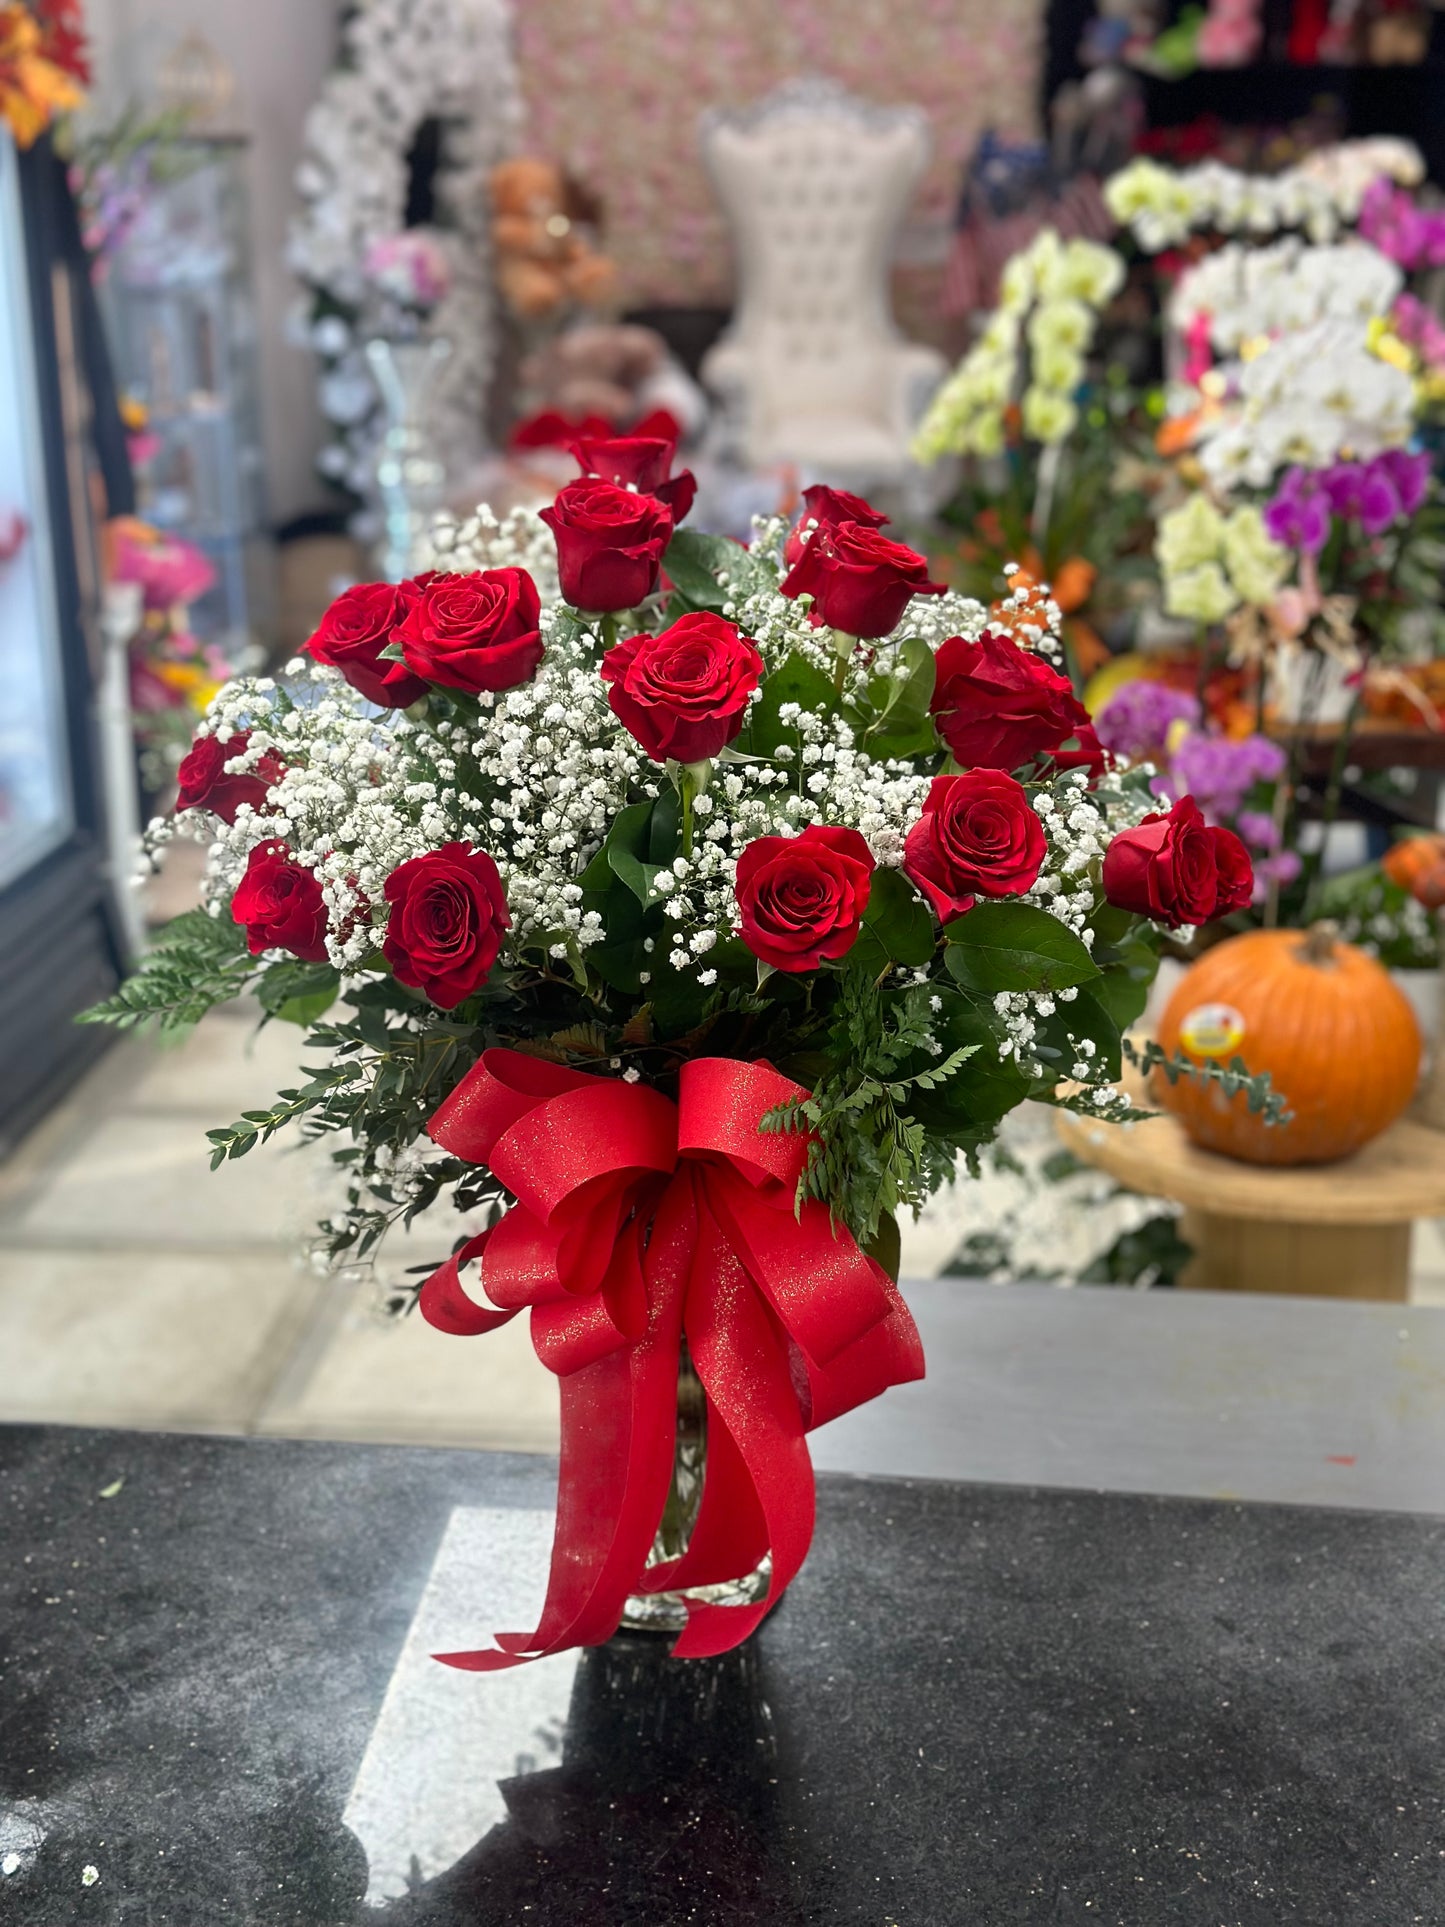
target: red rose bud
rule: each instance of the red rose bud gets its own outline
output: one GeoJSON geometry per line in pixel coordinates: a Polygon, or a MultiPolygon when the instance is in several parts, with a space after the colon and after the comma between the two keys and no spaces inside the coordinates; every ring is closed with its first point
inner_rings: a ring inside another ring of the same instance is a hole
{"type": "Polygon", "coordinates": [[[1233,832],[1208,825],[1193,797],[1185,795],[1166,813],[1150,814],[1136,828],[1118,833],[1104,856],[1102,878],[1106,898],[1112,905],[1172,927],[1203,924],[1249,903],[1253,887],[1252,864],[1244,845],[1233,832]]]}
{"type": "Polygon", "coordinates": [[[1010,774],[981,768],[963,774],[938,776],[932,784],[919,821],[910,829],[905,844],[904,871],[929,900],[941,922],[947,922],[971,909],[976,895],[999,897],[1024,894],[1036,881],[1047,850],[1043,828],[1021,785],[1010,774]]]}
{"type": "Polygon", "coordinates": [[[490,854],[457,841],[398,866],[387,879],[383,892],[391,908],[382,950],[398,982],[419,989],[438,1007],[450,1010],[482,986],[497,958],[510,920],[499,872],[490,854]]]}
{"type": "Polygon", "coordinates": [[[715,756],[740,730],[749,697],[761,681],[764,665],[758,650],[730,623],[712,613],[687,614],[658,635],[636,634],[617,643],[604,654],[599,673],[610,686],[608,700],[614,713],[653,760],[692,763],[715,756]]]}
{"type": "Polygon", "coordinates": [[[861,497],[847,490],[816,484],[803,491],[803,509],[785,544],[784,561],[790,569],[798,562],[811,537],[807,527],[810,522],[816,522],[818,530],[831,529],[850,521],[865,529],[878,529],[888,521],[888,517],[875,509],[861,497]]]}
{"type": "Polygon", "coordinates": [[[794,597],[805,592],[813,597],[813,614],[822,622],[847,635],[872,640],[892,633],[914,595],[944,594],[946,586],[928,581],[926,559],[915,551],[855,522],[844,522],[830,528],[821,528],[808,540],[799,559],[779,586],[782,594],[794,597]]]}
{"type": "Polygon", "coordinates": [[[585,477],[564,487],[541,517],[553,531],[557,544],[560,582],[563,598],[578,610],[605,615],[638,606],[657,586],[662,556],[674,529],[667,507],[650,495],[633,492],[598,477],[585,477]]]}
{"type": "Polygon", "coordinates": [[[1087,710],[1075,698],[1070,682],[1038,657],[997,632],[985,631],[976,642],[950,637],[937,650],[935,691],[930,706],[939,735],[959,765],[1012,770],[1043,753],[1053,752],[1091,725],[1087,710]]]}
{"type": "Polygon", "coordinates": [[[763,962],[783,972],[801,973],[843,955],[856,940],[868,902],[875,863],[865,839],[855,830],[811,825],[796,837],[768,836],[752,841],[738,860],[735,886],[743,942],[763,962]]]}
{"type": "Polygon", "coordinates": [[[427,685],[402,662],[383,658],[381,652],[394,641],[407,607],[397,585],[386,583],[357,584],[343,592],[331,605],[305,648],[317,661],[336,668],[366,698],[381,707],[404,708],[427,693],[427,685]]]}
{"type": "Polygon", "coordinates": [[[198,736],[178,769],[177,809],[207,809],[228,824],[234,824],[241,805],[248,805],[258,813],[265,808],[268,789],[283,776],[285,766],[277,752],[269,749],[249,773],[226,773],[225,764],[243,755],[250,741],[250,731],[234,732],[224,743],[215,735],[198,736]]]}
{"type": "Polygon", "coordinates": [[[232,918],[247,929],[249,953],[256,956],[269,949],[283,949],[308,962],[326,962],[327,914],[320,883],[311,870],[293,860],[286,843],[275,839],[251,849],[246,872],[232,897],[232,918]]]}
{"type": "Polygon", "coordinates": [[[633,432],[630,436],[580,439],[570,449],[584,476],[599,477],[623,488],[631,488],[662,502],[670,511],[675,527],[684,520],[696,496],[696,480],[688,469],[672,474],[677,439],[633,432]]]}
{"type": "Polygon", "coordinates": [[[433,573],[401,586],[405,615],[396,633],[408,668],[431,683],[472,693],[506,690],[532,679],[544,653],[540,633],[540,597],[530,574],[518,568],[501,568],[461,575],[433,573]]]}

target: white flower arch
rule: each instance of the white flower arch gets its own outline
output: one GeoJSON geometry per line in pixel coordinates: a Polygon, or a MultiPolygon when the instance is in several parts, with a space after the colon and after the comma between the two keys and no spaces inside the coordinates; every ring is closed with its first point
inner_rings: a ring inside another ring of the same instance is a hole
{"type": "Polygon", "coordinates": [[[369,243],[404,226],[409,184],[409,157],[422,124],[435,117],[443,126],[435,194],[438,224],[443,227],[452,269],[452,289],[428,326],[451,340],[454,351],[440,380],[438,414],[457,435],[456,457],[478,438],[494,356],[494,301],[490,259],[489,171],[513,150],[522,115],[507,0],[360,0],[345,24],[342,58],[306,119],[304,156],[296,177],[304,208],[291,224],[287,262],[306,290],[295,333],[320,359],[319,399],[333,436],[318,458],[322,474],[363,496],[368,491],[379,423],[379,402],[365,364],[358,327],[364,295],[362,265],[369,243]]]}

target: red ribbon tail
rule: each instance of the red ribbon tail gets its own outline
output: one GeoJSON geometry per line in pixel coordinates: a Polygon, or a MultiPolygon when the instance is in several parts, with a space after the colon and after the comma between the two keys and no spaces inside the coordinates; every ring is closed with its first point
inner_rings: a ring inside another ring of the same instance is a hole
{"type": "MultiPolygon", "coordinates": [[[[761,1557],[756,1523],[760,1520],[773,1563],[768,1594],[756,1604],[733,1606],[688,1602],[689,1622],[673,1649],[677,1658],[710,1657],[732,1649],[746,1639],[781,1597],[807,1557],[814,1525],[814,1477],[789,1366],[789,1344],[734,1250],[709,1213],[705,1211],[684,1318],[690,1351],[707,1395],[711,1432],[703,1504],[706,1513],[716,1448],[724,1488],[716,1490],[706,1537],[696,1549],[696,1569],[723,1578],[744,1577],[761,1557]],[[745,1481],[751,1487],[752,1501],[739,1507],[736,1489],[745,1481]]],[[[686,1583],[707,1583],[688,1574],[686,1583]]]]}
{"type": "MultiPolygon", "coordinates": [[[[559,1650],[603,1643],[616,1631],[628,1595],[635,1589],[661,1522],[672,1474],[682,1310],[688,1258],[695,1237],[690,1183],[671,1184],[657,1211],[646,1261],[649,1285],[648,1330],[635,1347],[612,1352],[561,1380],[562,1446],[555,1534],[547,1597],[535,1632],[498,1634],[496,1648],[434,1656],[442,1662],[471,1672],[500,1670],[559,1650]]],[[[641,1262],[637,1229],[627,1235],[631,1263],[641,1262]]]]}

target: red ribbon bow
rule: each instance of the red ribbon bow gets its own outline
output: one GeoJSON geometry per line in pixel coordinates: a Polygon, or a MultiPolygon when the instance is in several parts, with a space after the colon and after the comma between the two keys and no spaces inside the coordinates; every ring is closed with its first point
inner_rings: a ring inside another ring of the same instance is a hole
{"type": "Polygon", "coordinates": [[[561,1387],[561,1469],[551,1573],[540,1624],[531,1634],[499,1633],[496,1648],[437,1657],[480,1672],[612,1637],[629,1594],[708,1586],[748,1575],[770,1549],[773,1571],[766,1599],[747,1607],[688,1602],[688,1623],[673,1649],[678,1657],[713,1656],[743,1641],[781,1596],[807,1555],[814,1522],[814,1479],[804,1433],[924,1370],[919,1334],[891,1279],[817,1201],[794,1209],[807,1138],[758,1130],[766,1111],[807,1094],[766,1064],[699,1058],[682,1067],[677,1104],[646,1086],[572,1072],[510,1050],[490,1049],[428,1123],[431,1138],[454,1155],[490,1168],[517,1200],[497,1225],[466,1245],[422,1287],[421,1312],[438,1329],[460,1335],[482,1334],[530,1307],[533,1347],[561,1387]],[[700,1513],[682,1558],[646,1569],[672,1481],[680,1346],[684,1337],[706,1396],[708,1445],[700,1513]],[[486,1307],[461,1289],[460,1265],[479,1257],[486,1307]]]}

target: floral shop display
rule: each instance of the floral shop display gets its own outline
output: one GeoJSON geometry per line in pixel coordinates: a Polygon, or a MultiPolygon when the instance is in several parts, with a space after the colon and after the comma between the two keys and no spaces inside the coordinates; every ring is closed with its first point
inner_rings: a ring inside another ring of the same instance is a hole
{"type": "Polygon", "coordinates": [[[200,719],[218,690],[243,666],[216,641],[199,638],[192,627],[191,606],[213,589],[217,574],[208,556],[197,547],[136,517],[114,518],[104,533],[108,585],[129,594],[134,604],[129,645],[130,697],[143,791],[156,801],[166,796],[200,719]]]}
{"type": "Polygon", "coordinates": [[[438,380],[436,419],[444,465],[458,468],[480,448],[496,338],[488,179],[515,144],[522,114],[506,0],[362,0],[347,12],[342,60],[309,113],[297,186],[304,207],[292,225],[286,260],[306,292],[294,324],[295,339],[318,357],[320,409],[332,432],[317,461],[323,475],[361,501],[371,493],[384,410],[364,354],[374,290],[367,264],[374,247],[405,230],[414,187],[449,259],[449,287],[425,327],[450,342],[453,349],[438,380]],[[429,125],[440,126],[440,156],[428,195],[411,176],[418,134],[429,125]]]}
{"type": "Polygon", "coordinates": [[[0,116],[20,149],[28,148],[47,131],[57,118],[83,105],[90,80],[89,59],[78,0],[9,0],[0,6],[0,116]]]}
{"type": "Polygon", "coordinates": [[[1089,366],[1103,311],[1124,284],[1124,262],[1110,247],[1045,229],[1003,269],[998,306],[985,322],[974,345],[936,393],[914,439],[914,454],[923,464],[961,457],[964,477],[943,518],[960,530],[958,584],[985,599],[994,593],[1008,564],[1018,565],[1039,587],[1047,583],[1067,620],[1064,633],[1070,667],[1081,682],[1108,658],[1097,630],[1116,611],[1118,596],[1141,566],[1128,560],[1130,550],[1147,552],[1148,528],[1144,500],[1136,490],[1115,484],[1121,441],[1136,399],[1124,388],[1091,382],[1089,366]]]}
{"type": "Polygon", "coordinates": [[[1195,1063],[1239,1060],[1253,1076],[1267,1075],[1275,1089],[1288,1094],[1289,1117],[1266,1125],[1236,1097],[1185,1078],[1154,1074],[1154,1097],[1178,1117],[1189,1137],[1206,1148],[1247,1162],[1274,1165],[1326,1163],[1348,1157],[1396,1121],[1414,1096],[1420,1068],[1421,1038],[1411,1003],[1380,964],[1340,939],[1335,926],[1323,920],[1306,930],[1248,931],[1210,949],[1186,972],[1168,1002],[1159,1025],[1159,1048],[1195,1063]]]}
{"type": "MultiPolygon", "coordinates": [[[[450,1660],[482,1670],[609,1637],[622,1621],[669,1626],[685,1657],[720,1652],[748,1635],[799,1570],[814,1528],[808,1430],[924,1370],[918,1336],[897,1289],[899,1211],[919,1206],[1029,1096],[1110,1118],[1131,1114],[1116,1084],[1163,935],[1248,904],[1254,883],[1245,846],[1186,797],[1166,806],[1141,773],[1113,769],[1067,679],[1045,620],[995,629],[982,606],[945,589],[868,503],[841,490],[811,490],[800,528],[769,520],[747,547],[685,527],[693,486],[663,437],[582,443],[578,474],[544,512],[439,524],[430,568],[400,584],[364,583],[341,594],[283,679],[241,679],[219,692],[180,772],[179,815],[151,830],[152,848],[181,827],[210,841],[204,908],[179,919],[97,1021],[182,1027],[243,990],[308,1033],[298,1084],[209,1137],[216,1165],[294,1125],[333,1144],[348,1196],[320,1234],[333,1260],[367,1258],[392,1223],[434,1225],[441,1262],[420,1289],[421,1313],[445,1333],[481,1335],[526,1310],[537,1355],[560,1378],[563,1444],[556,1549],[542,1622],[450,1660]]],[[[1201,1073],[1235,1092],[1244,1074],[1223,1063],[1201,1073]]],[[[1279,1109],[1258,1079],[1247,1101],[1279,1109]]]]}

